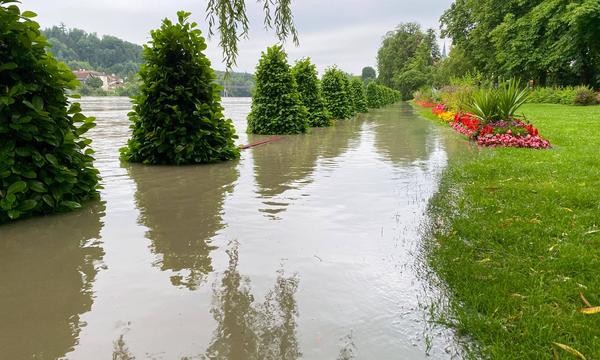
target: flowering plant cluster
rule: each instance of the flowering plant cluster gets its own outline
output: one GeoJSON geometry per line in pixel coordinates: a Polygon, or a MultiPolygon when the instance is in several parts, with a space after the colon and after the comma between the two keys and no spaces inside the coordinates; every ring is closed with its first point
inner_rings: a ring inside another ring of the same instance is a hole
{"type": "Polygon", "coordinates": [[[448,123],[456,131],[468,137],[476,142],[479,146],[496,147],[517,147],[522,148],[545,149],[551,147],[550,143],[539,136],[539,131],[531,124],[527,123],[520,119],[516,118],[512,118],[507,120],[485,123],[472,114],[465,112],[453,112],[447,108],[444,104],[439,104],[432,107],[432,112],[441,120],[448,123]]]}
{"type": "Polygon", "coordinates": [[[436,104],[428,101],[422,100],[415,100],[415,103],[421,107],[432,108],[436,106],[436,104]]]}
{"type": "Polygon", "coordinates": [[[434,106],[432,110],[433,114],[434,114],[441,120],[448,123],[454,120],[456,113],[447,108],[446,106],[442,104],[437,104],[439,105],[434,106]]]}

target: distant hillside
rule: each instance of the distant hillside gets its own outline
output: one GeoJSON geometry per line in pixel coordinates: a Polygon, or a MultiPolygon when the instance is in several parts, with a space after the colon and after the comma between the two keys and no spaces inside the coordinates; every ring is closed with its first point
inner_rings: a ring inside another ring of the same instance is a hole
{"type": "MultiPolygon", "coordinates": [[[[70,30],[62,24],[42,31],[52,45],[51,51],[56,58],[66,63],[74,70],[83,69],[99,71],[117,75],[128,80],[134,79],[142,62],[142,46],[125,41],[113,36],[105,35],[100,38],[94,33],[88,33],[83,30],[74,28],[70,30]]],[[[225,87],[224,95],[231,96],[251,96],[251,91],[254,86],[253,74],[232,72],[227,80],[224,80],[224,72],[216,71],[218,83],[225,87]]]]}

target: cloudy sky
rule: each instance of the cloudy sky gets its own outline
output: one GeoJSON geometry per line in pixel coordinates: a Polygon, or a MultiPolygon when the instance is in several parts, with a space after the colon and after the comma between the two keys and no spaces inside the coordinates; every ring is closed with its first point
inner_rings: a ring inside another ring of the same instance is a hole
{"type": "MultiPolygon", "coordinates": [[[[439,17],[452,1],[447,0],[293,0],[293,12],[300,39],[300,46],[296,48],[290,40],[285,46],[291,61],[309,55],[320,71],[329,66],[336,64],[345,71],[358,74],[364,66],[376,66],[376,53],[383,35],[401,22],[419,22],[424,28],[433,27],[437,30],[439,17]]],[[[167,17],[174,18],[178,10],[192,11],[192,19],[198,22],[206,35],[205,14],[206,0],[22,0],[22,9],[38,13],[37,20],[44,28],[62,23],[69,27],[75,27],[102,35],[113,35],[134,43],[143,44],[148,41],[150,30],[160,26],[161,19],[167,17]]],[[[250,38],[241,41],[237,71],[253,72],[262,50],[278,42],[273,31],[265,31],[263,24],[263,14],[260,5],[252,0],[246,2],[251,25],[250,38]]],[[[215,69],[224,70],[221,51],[218,47],[218,38],[210,41],[207,53],[215,69]]]]}

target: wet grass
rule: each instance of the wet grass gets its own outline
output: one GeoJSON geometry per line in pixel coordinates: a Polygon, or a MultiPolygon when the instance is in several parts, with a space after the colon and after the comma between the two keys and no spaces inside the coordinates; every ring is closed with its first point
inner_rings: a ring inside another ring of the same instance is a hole
{"type": "MultiPolygon", "coordinates": [[[[600,306],[600,106],[589,107],[537,104],[523,107],[525,115],[555,147],[551,150],[497,149],[482,149],[465,159],[453,159],[441,182],[440,190],[430,204],[435,226],[427,251],[430,264],[450,289],[452,321],[457,330],[477,341],[482,352],[471,356],[497,359],[552,359],[554,351],[563,360],[575,357],[551,344],[558,343],[567,345],[591,359],[600,359],[600,314],[584,315],[576,310],[584,306],[580,292],[588,299],[592,306],[600,306]]],[[[428,109],[419,109],[423,115],[431,119],[428,109]]]]}

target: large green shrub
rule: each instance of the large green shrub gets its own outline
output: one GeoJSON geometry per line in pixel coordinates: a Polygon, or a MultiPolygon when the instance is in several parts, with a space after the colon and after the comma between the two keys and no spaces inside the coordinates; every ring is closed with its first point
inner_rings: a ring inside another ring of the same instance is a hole
{"type": "Polygon", "coordinates": [[[383,104],[382,100],[380,97],[380,92],[379,85],[377,85],[374,81],[370,81],[372,82],[369,82],[366,89],[367,103],[369,108],[375,109],[380,108],[383,104]]]}
{"type": "Polygon", "coordinates": [[[186,21],[191,14],[184,12],[178,12],[178,23],[173,23],[167,19],[163,20],[161,28],[151,32],[151,46],[144,46],[144,63],[139,74],[141,80],[140,95],[134,98],[134,111],[129,114],[133,132],[127,146],[120,150],[125,160],[150,164],[184,164],[205,163],[238,158],[239,150],[234,143],[236,136],[231,120],[224,118],[220,101],[220,86],[216,84],[214,72],[208,59],[203,53],[207,46],[195,23],[190,24],[186,21]]]}
{"type": "Polygon", "coordinates": [[[349,92],[349,82],[346,75],[341,71],[335,67],[333,67],[326,70],[322,78],[322,87],[323,95],[327,109],[335,119],[346,119],[352,117],[354,112],[351,95],[349,92]]]}
{"type": "Polygon", "coordinates": [[[469,104],[466,109],[473,114],[482,122],[486,123],[503,120],[510,120],[514,118],[518,109],[528,100],[528,90],[525,88],[521,88],[519,80],[511,79],[510,81],[502,83],[497,89],[491,88],[483,88],[473,93],[469,104]]]}
{"type": "Polygon", "coordinates": [[[363,81],[359,78],[352,78],[351,83],[352,93],[354,106],[357,113],[364,113],[368,111],[367,100],[363,81]]]}
{"type": "Polygon", "coordinates": [[[352,117],[356,115],[356,106],[354,102],[355,100],[354,95],[354,91],[351,84],[350,75],[345,73],[344,72],[344,76],[342,80],[344,90],[348,97],[349,111],[349,117],[352,117]]]}
{"type": "Polygon", "coordinates": [[[39,30],[39,24],[29,19],[36,15],[28,11],[21,13],[16,5],[7,6],[9,1],[0,0],[0,223],[30,216],[69,210],[80,207],[82,202],[97,197],[99,173],[93,166],[92,149],[88,147],[92,141],[81,136],[94,125],[93,119],[82,114],[78,103],[69,104],[64,89],[74,89],[78,83],[68,67],[56,61],[46,50],[48,43],[39,30]]]}
{"type": "Polygon", "coordinates": [[[597,104],[597,94],[590,87],[586,86],[580,86],[575,89],[576,94],[573,102],[576,105],[593,105],[597,104]]]}
{"type": "Polygon", "coordinates": [[[317,74],[316,66],[311,63],[309,58],[298,60],[292,69],[292,73],[297,85],[301,100],[308,112],[308,124],[312,127],[326,127],[332,124],[331,114],[327,110],[325,106],[319,81],[317,74]]]}
{"type": "Polygon", "coordinates": [[[256,69],[256,86],[253,98],[251,111],[248,117],[248,132],[256,134],[296,134],[306,132],[308,124],[307,119],[308,113],[301,101],[297,86],[287,61],[287,55],[280,46],[273,46],[264,51],[256,69]]]}

